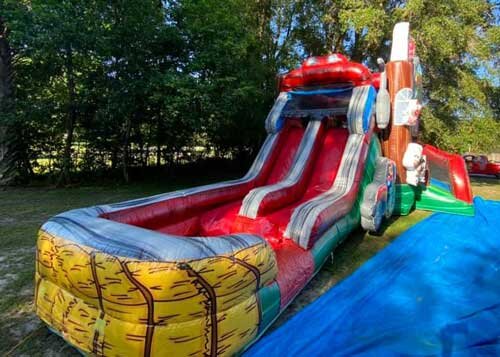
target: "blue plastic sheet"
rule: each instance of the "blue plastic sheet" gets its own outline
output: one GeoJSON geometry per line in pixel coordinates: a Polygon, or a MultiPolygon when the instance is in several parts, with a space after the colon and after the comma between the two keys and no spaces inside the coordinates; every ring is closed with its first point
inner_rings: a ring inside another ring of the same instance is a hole
{"type": "Polygon", "coordinates": [[[300,312],[280,328],[263,338],[247,352],[247,356],[321,356],[361,354],[366,355],[441,355],[445,356],[500,355],[500,203],[476,198],[476,217],[435,214],[410,229],[345,280],[300,312]]]}

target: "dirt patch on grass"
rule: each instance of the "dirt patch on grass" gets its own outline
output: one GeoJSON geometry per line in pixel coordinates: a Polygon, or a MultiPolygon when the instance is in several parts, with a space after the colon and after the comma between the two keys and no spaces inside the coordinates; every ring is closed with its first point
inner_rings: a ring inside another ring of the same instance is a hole
{"type": "Polygon", "coordinates": [[[28,334],[34,331],[42,325],[41,321],[38,319],[34,313],[34,304],[32,300],[26,303],[18,306],[16,310],[4,315],[7,321],[4,327],[8,330],[11,335],[16,339],[21,339],[28,334]]]}
{"type": "Polygon", "coordinates": [[[8,217],[0,217],[0,225],[16,224],[16,220],[14,218],[8,217]]]}
{"type": "MultiPolygon", "coordinates": [[[[12,250],[8,250],[0,253],[0,292],[2,295],[9,294],[19,294],[21,290],[18,288],[24,288],[24,286],[19,286],[19,283],[24,284],[23,276],[27,269],[29,270],[33,270],[33,264],[35,252],[35,247],[30,248],[23,248],[12,250]]],[[[0,301],[5,298],[2,296],[0,301]]]]}

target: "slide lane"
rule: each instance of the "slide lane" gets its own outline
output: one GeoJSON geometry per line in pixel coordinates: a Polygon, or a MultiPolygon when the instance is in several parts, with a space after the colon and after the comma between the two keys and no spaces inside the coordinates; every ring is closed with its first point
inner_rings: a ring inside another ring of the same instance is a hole
{"type": "Polygon", "coordinates": [[[292,213],[297,206],[328,190],[332,185],[335,179],[339,167],[346,143],[348,135],[347,129],[331,127],[327,128],[316,153],[310,160],[314,164],[307,181],[303,183],[303,195],[293,202],[288,203],[277,209],[269,213],[253,219],[239,215],[236,220],[233,232],[252,232],[266,238],[273,246],[279,246],[284,240],[283,235],[292,213]]]}
{"type": "MultiPolygon", "coordinates": [[[[254,220],[247,217],[238,217],[235,232],[244,232],[263,236],[272,246],[276,254],[278,265],[277,282],[280,290],[281,308],[285,307],[306,284],[314,274],[316,267],[315,258],[310,250],[323,233],[348,216],[347,220],[351,220],[351,214],[354,209],[357,213],[355,219],[359,225],[359,208],[355,207],[363,180],[371,141],[376,140],[372,133],[373,118],[371,111],[374,98],[374,91],[372,87],[367,86],[355,89],[347,115],[349,129],[330,129],[331,142],[338,144],[337,150],[328,147],[320,148],[317,162],[318,166],[326,162],[333,166],[317,167],[313,168],[313,178],[317,173],[319,177],[326,178],[319,187],[316,182],[310,180],[306,194],[302,199],[269,215],[254,220]],[[326,156],[329,160],[322,159],[322,154],[326,156]],[[335,151],[342,153],[334,156],[335,151]]],[[[336,234],[332,234],[329,239],[336,240],[336,234]]]]}
{"type": "Polygon", "coordinates": [[[163,233],[183,236],[196,235],[200,233],[200,215],[215,207],[220,207],[227,203],[240,201],[252,188],[281,181],[289,170],[304,134],[304,128],[301,122],[297,120],[288,120],[282,130],[278,133],[269,135],[247,174],[240,179],[154,196],[146,199],[131,201],[128,205],[135,204],[132,208],[110,207],[113,211],[102,214],[101,217],[121,223],[129,224],[163,233]]]}
{"type": "MultiPolygon", "coordinates": [[[[300,127],[300,135],[290,136],[289,140],[284,144],[282,149],[275,162],[273,168],[269,177],[265,184],[259,186],[261,189],[267,187],[276,187],[286,180],[290,181],[290,177],[294,176],[299,179],[304,172],[304,168],[308,163],[304,158],[304,152],[311,152],[317,138],[323,136],[323,130],[321,122],[309,122],[305,131],[300,127]]],[[[244,200],[238,199],[224,204],[204,212],[200,215],[199,234],[205,236],[214,236],[224,234],[229,234],[234,232],[234,224],[244,200]]],[[[251,195],[252,191],[246,195],[251,195]]]]}
{"type": "Polygon", "coordinates": [[[349,136],[338,174],[333,184],[329,190],[296,208],[293,213],[285,233],[286,237],[293,240],[304,249],[308,249],[312,247],[318,236],[350,211],[356,199],[364,169],[373,127],[372,105],[375,98],[375,90],[370,86],[365,86],[354,89],[347,115],[349,136]]]}
{"type": "Polygon", "coordinates": [[[337,174],[348,136],[348,129],[328,127],[319,147],[312,171],[303,194],[300,199],[269,214],[253,219],[241,216],[237,217],[234,228],[234,232],[247,232],[264,237],[271,245],[276,254],[278,269],[278,274],[276,279],[280,294],[280,305],[283,309],[302,289],[313,275],[316,267],[314,258],[310,251],[302,248],[293,241],[283,237],[284,233],[293,211],[297,206],[326,191],[331,187],[337,174]]]}
{"type": "Polygon", "coordinates": [[[284,179],[278,183],[253,189],[245,196],[238,215],[250,218],[256,218],[256,217],[292,202],[302,195],[306,187],[306,183],[311,175],[311,170],[314,164],[318,149],[321,144],[324,133],[325,124],[320,121],[310,121],[305,135],[306,139],[301,144],[298,155],[296,155],[295,159],[290,171],[284,179]]]}

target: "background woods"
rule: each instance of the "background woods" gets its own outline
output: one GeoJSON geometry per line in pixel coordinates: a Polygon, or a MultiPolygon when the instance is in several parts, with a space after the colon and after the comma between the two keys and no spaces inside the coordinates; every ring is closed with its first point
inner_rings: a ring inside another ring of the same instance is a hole
{"type": "Polygon", "coordinates": [[[387,58],[393,24],[402,20],[410,21],[424,69],[426,107],[423,114],[423,135],[425,140],[448,150],[489,152],[500,150],[499,87],[499,7],[488,0],[452,0],[444,2],[421,0],[225,0],[119,0],[0,0],[0,184],[22,182],[42,175],[60,184],[67,184],[74,180],[113,173],[128,181],[133,168],[160,167],[163,171],[175,165],[215,157],[243,160],[252,156],[264,135],[263,121],[276,93],[276,75],[297,65],[307,56],[341,52],[374,68],[377,56],[387,58]]]}

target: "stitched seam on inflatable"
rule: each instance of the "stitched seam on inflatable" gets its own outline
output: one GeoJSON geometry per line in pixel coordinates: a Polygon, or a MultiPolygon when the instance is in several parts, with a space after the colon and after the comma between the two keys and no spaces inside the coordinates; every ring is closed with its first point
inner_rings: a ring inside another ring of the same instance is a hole
{"type": "MultiPolygon", "coordinates": [[[[96,267],[95,256],[95,252],[90,253],[91,270],[93,279],[97,294],[98,301],[100,310],[100,319],[103,319],[104,315],[104,309],[102,301],[102,292],[101,287],[98,280],[96,267]]],[[[100,332],[95,328],[92,346],[92,352],[96,354],[98,353],[98,343],[100,332]]],[[[101,347],[101,352],[103,352],[103,345],[101,347]]],[[[104,346],[104,335],[103,337],[103,344],[104,346]]]]}
{"type": "Polygon", "coordinates": [[[131,283],[137,287],[143,296],[146,301],[147,305],[148,312],[147,327],[145,339],[144,356],[150,356],[151,352],[151,348],[154,331],[155,324],[154,317],[154,299],[151,293],[147,288],[134,278],[133,274],[128,268],[127,263],[122,261],[118,259],[124,273],[131,283]]]}
{"type": "Polygon", "coordinates": [[[205,343],[205,350],[209,350],[210,352],[209,356],[216,357],[218,344],[217,337],[218,332],[217,329],[217,315],[216,294],[214,290],[206,280],[188,264],[182,263],[178,265],[182,269],[187,271],[189,275],[196,278],[193,283],[196,284],[200,284],[197,287],[200,293],[204,295],[207,299],[204,304],[207,311],[206,317],[207,321],[205,331],[205,337],[208,341],[207,335],[210,335],[210,348],[205,343]]]}

